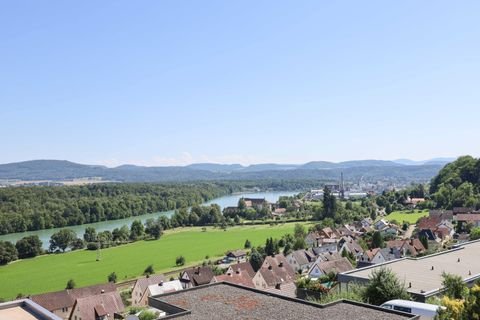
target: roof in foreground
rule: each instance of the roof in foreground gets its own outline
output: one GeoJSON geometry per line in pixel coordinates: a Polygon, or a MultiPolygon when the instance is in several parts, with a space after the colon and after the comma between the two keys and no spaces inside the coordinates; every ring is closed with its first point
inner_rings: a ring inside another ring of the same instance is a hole
{"type": "Polygon", "coordinates": [[[153,307],[167,312],[168,316],[183,319],[211,319],[216,320],[233,318],[238,319],[280,319],[291,320],[312,319],[312,314],[316,318],[333,320],[356,319],[363,320],[370,319],[387,320],[416,319],[414,316],[369,305],[346,301],[340,301],[324,306],[301,300],[282,296],[228,283],[217,283],[198,287],[150,298],[149,305],[153,307]]]}
{"type": "Polygon", "coordinates": [[[25,300],[18,300],[4,303],[0,303],[0,320],[62,320],[58,317],[34,302],[33,301],[24,299],[25,300]]]}
{"type": "Polygon", "coordinates": [[[372,273],[374,271],[384,267],[391,269],[401,281],[404,281],[407,287],[412,284],[408,291],[414,294],[423,295],[428,295],[439,291],[442,287],[442,273],[445,272],[461,276],[467,283],[480,277],[480,260],[478,256],[480,252],[480,241],[472,241],[472,242],[464,244],[454,249],[440,253],[431,255],[416,259],[410,258],[406,258],[351,271],[343,273],[339,275],[339,280],[343,282],[367,280],[372,273]]]}

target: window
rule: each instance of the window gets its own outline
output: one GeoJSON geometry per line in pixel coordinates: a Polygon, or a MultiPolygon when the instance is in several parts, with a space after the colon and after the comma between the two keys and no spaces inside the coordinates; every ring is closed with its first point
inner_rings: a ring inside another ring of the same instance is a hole
{"type": "Polygon", "coordinates": [[[411,313],[411,308],[398,306],[394,306],[394,310],[405,312],[407,313],[411,313]]]}

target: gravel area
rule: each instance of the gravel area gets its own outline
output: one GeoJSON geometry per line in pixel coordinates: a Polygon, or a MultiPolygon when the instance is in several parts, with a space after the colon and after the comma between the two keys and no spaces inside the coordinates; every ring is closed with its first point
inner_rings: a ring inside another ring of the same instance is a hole
{"type": "Polygon", "coordinates": [[[318,307],[269,295],[224,284],[219,284],[194,290],[187,290],[158,297],[157,299],[191,311],[190,315],[184,316],[180,319],[210,319],[214,320],[227,319],[276,319],[289,320],[312,319],[313,314],[315,319],[343,320],[347,319],[368,320],[373,319],[384,320],[410,319],[409,318],[385,311],[377,310],[342,302],[325,308],[318,307]]]}

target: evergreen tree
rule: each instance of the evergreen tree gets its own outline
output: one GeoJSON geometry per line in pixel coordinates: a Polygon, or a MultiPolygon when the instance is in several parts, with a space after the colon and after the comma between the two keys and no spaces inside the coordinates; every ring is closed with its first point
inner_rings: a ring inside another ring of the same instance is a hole
{"type": "Polygon", "coordinates": [[[364,291],[363,292],[363,299],[369,303],[376,305],[380,305],[385,302],[390,300],[399,299],[406,300],[410,300],[410,297],[406,289],[404,284],[400,282],[396,275],[390,269],[382,268],[377,270],[373,271],[369,278],[369,282],[364,291]]]}
{"type": "Polygon", "coordinates": [[[250,256],[250,263],[255,272],[257,272],[261,267],[263,263],[263,258],[261,254],[254,248],[253,247],[250,256]]]}

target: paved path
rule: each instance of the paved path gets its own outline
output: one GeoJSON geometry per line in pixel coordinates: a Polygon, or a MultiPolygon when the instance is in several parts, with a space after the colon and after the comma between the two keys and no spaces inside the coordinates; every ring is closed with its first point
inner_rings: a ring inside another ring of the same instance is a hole
{"type": "Polygon", "coordinates": [[[404,235],[403,239],[410,239],[414,230],[416,226],[417,225],[411,224],[406,231],[404,235]]]}

